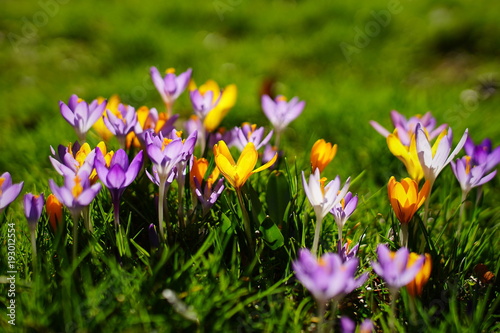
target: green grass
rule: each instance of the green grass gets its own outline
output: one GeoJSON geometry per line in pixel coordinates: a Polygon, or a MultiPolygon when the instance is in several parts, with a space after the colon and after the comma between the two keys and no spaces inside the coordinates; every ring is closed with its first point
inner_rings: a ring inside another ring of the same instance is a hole
{"type": "MultiPolygon", "coordinates": [[[[388,1],[334,4],[329,1],[219,1],[229,6],[224,13],[217,12],[214,1],[148,3],[130,0],[120,2],[68,1],[31,34],[27,22],[36,23],[45,12],[38,1],[4,1],[0,18],[0,99],[4,103],[0,113],[0,172],[10,171],[14,182],[25,181],[23,193],[49,193],[48,179],[60,179],[49,162],[50,147],[75,141],[75,133],[59,114],[58,102],[75,93],[86,100],[118,94],[126,104],[165,109],[149,78],[149,67],[191,69],[197,84],[213,78],[223,87],[234,82],[238,88],[238,102],[221,124],[229,128],[247,121],[270,127],[260,108],[260,91],[265,80],[273,80],[275,92],[307,101],[304,113],[290,125],[283,138],[286,159],[279,165],[292,201],[281,229],[285,244],[275,249],[259,241],[260,260],[252,274],[246,274],[245,242],[239,223],[242,215],[234,192],[226,190],[208,218],[197,221],[187,230],[178,230],[175,245],[150,250],[146,227],[157,220],[153,196],[156,189],[143,174],[126,192],[121,209],[129,250],[118,260],[109,194],[104,189],[92,205],[95,233],[88,236],[82,226],[79,262],[71,260],[72,241],[57,240],[44,215],[37,228],[39,274],[33,275],[29,234],[19,197],[0,218],[0,303],[7,305],[6,262],[7,223],[16,223],[18,278],[16,286],[16,326],[23,331],[152,332],[272,331],[287,332],[313,331],[316,327],[316,305],[311,295],[295,279],[291,265],[299,248],[312,245],[314,215],[301,187],[300,171],[309,169],[309,150],[319,137],[339,145],[338,155],[324,173],[330,179],[339,174],[342,179],[359,177],[350,187],[360,198],[359,206],[344,228],[344,234],[355,242],[362,241],[360,252],[361,271],[370,270],[377,243],[390,241],[398,225],[387,199],[386,184],[390,177],[406,178],[406,169],[389,153],[384,140],[367,122],[372,119],[389,128],[389,111],[395,109],[408,116],[432,111],[439,123],[449,123],[455,134],[455,142],[467,127],[476,143],[489,136],[497,146],[500,142],[498,92],[487,96],[479,86],[498,83],[498,59],[500,31],[497,22],[500,5],[484,1],[400,1],[401,11],[391,16],[391,22],[347,61],[338,45],[343,42],[355,45],[356,31],[374,20],[372,13],[388,9],[388,1]],[[468,88],[478,93],[478,99],[462,97],[468,88]],[[26,40],[13,46],[12,33],[26,40]],[[162,297],[165,289],[172,290],[177,297],[162,297]]],[[[485,186],[483,198],[476,207],[474,191],[467,203],[467,218],[456,236],[461,190],[450,169],[446,168],[436,182],[431,203],[435,223],[429,226],[429,248],[434,262],[433,276],[414,305],[404,289],[398,301],[397,328],[402,331],[499,331],[498,285],[479,283],[474,266],[483,262],[497,277],[500,264],[498,178],[485,186]]],[[[371,317],[380,331],[388,329],[389,296],[382,280],[372,273],[366,285],[344,299],[337,315],[349,315],[358,322],[371,317]]],[[[247,190],[252,219],[261,222],[274,204],[266,197],[273,174],[266,171],[253,176],[247,190]]],[[[323,225],[322,251],[335,251],[336,225],[330,216],[323,225]]],[[[192,112],[187,93],[182,95],[175,108],[184,121],[192,112]]],[[[171,192],[168,208],[173,219],[177,210],[176,192],[171,192]]],[[[2,330],[12,330],[3,313],[0,322],[2,330]]],[[[67,232],[71,235],[71,218],[66,214],[67,232]]],[[[96,134],[88,137],[92,146],[99,142],[96,134]]]]}

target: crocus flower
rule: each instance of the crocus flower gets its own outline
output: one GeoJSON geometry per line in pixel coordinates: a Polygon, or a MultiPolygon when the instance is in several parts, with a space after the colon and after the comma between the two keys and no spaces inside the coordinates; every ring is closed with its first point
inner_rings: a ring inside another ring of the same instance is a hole
{"type": "Polygon", "coordinates": [[[160,94],[163,100],[167,107],[168,117],[170,117],[172,113],[172,108],[174,103],[178,98],[182,92],[186,89],[189,83],[191,76],[192,71],[193,70],[189,69],[182,73],[178,75],[175,74],[175,70],[172,68],[167,69],[166,74],[163,78],[156,67],[151,67],[150,72],[152,80],[156,88],[160,94]]]}
{"type": "MultiPolygon", "coordinates": [[[[425,255],[425,259],[424,263],[414,279],[409,283],[406,286],[408,293],[413,297],[422,295],[423,288],[426,283],[429,280],[432,268],[432,259],[430,254],[426,253],[425,255]]],[[[419,260],[421,256],[417,254],[412,252],[409,257],[408,261],[407,266],[410,267],[418,260],[419,260]]]]}
{"type": "MultiPolygon", "coordinates": [[[[107,118],[107,111],[112,112],[117,117],[120,113],[117,107],[122,103],[118,95],[112,95],[107,101],[105,109],[104,109],[101,117],[96,121],[92,127],[101,139],[107,142],[113,137],[113,133],[109,131],[104,121],[104,118],[107,118]]],[[[97,100],[99,104],[100,103],[107,100],[100,96],[97,100]]]]}
{"type": "Polygon", "coordinates": [[[190,91],[197,90],[204,94],[209,91],[212,91],[214,99],[218,100],[217,105],[212,108],[210,112],[207,113],[202,122],[205,129],[208,133],[214,132],[219,126],[222,120],[236,103],[237,93],[237,85],[231,84],[221,89],[216,82],[212,80],[209,80],[198,87],[196,85],[193,80],[190,82],[189,89],[190,91]]]}
{"type": "MultiPolygon", "coordinates": [[[[429,134],[430,141],[431,140],[438,136],[447,126],[447,124],[442,124],[436,128],[436,120],[429,111],[424,116],[419,115],[411,117],[408,119],[401,114],[394,110],[391,113],[391,118],[398,138],[404,146],[410,146],[411,138],[415,133],[417,124],[420,124],[429,134]]],[[[370,123],[374,129],[385,137],[389,136],[392,133],[374,121],[370,121],[370,123]]]]}
{"type": "Polygon", "coordinates": [[[341,200],[341,201],[334,206],[330,211],[331,214],[333,214],[335,220],[338,228],[338,234],[339,240],[342,240],[342,231],[343,227],[348,219],[353,213],[357,206],[358,200],[358,196],[353,196],[351,192],[347,192],[345,196],[341,200]]]}
{"type": "Polygon", "coordinates": [[[57,230],[58,226],[62,224],[63,220],[63,207],[62,203],[58,200],[56,196],[52,194],[50,194],[47,198],[45,203],[46,211],[49,221],[51,227],[54,232],[57,230]]]}
{"type": "Polygon", "coordinates": [[[95,164],[95,167],[100,180],[110,191],[115,213],[115,226],[119,226],[119,213],[120,199],[126,187],[128,187],[135,179],[142,165],[143,157],[143,151],[141,150],[130,163],[126,152],[122,148],[115,152],[108,166],[101,151],[97,148],[95,164]]]}
{"type": "Polygon", "coordinates": [[[32,193],[28,193],[24,195],[24,213],[31,231],[34,232],[36,229],[37,224],[41,216],[44,205],[44,198],[43,194],[37,195],[33,195],[32,193]]]}
{"type": "Polygon", "coordinates": [[[475,145],[469,135],[464,145],[464,149],[467,155],[471,157],[471,166],[485,165],[485,171],[486,173],[490,171],[497,166],[500,162],[500,146],[493,149],[491,140],[487,138],[483,140],[479,145],[475,145]]]}
{"type": "MultiPolygon", "coordinates": [[[[342,316],[340,320],[340,324],[341,332],[344,333],[354,333],[356,330],[356,323],[346,316],[342,316]]],[[[373,323],[370,319],[365,319],[359,326],[359,333],[369,333],[373,332],[374,328],[373,323]]]]}
{"type": "Polygon", "coordinates": [[[216,201],[224,189],[223,178],[216,180],[219,176],[219,170],[216,166],[213,170],[211,174],[207,175],[209,163],[206,159],[202,158],[198,159],[194,157],[190,174],[191,178],[191,184],[194,189],[195,194],[202,206],[202,215],[205,216],[216,201]]]}
{"type": "Polygon", "coordinates": [[[217,105],[222,95],[222,92],[217,93],[210,90],[211,91],[202,92],[197,89],[190,91],[190,97],[192,105],[196,115],[203,121],[211,110],[217,105]]]}
{"type": "MultiPolygon", "coordinates": [[[[72,146],[71,142],[67,147],[59,145],[57,155],[51,146],[52,155],[49,158],[55,170],[61,175],[72,174],[76,174],[80,169],[85,170],[90,174],[91,183],[95,183],[97,180],[97,174],[94,169],[95,149],[91,149],[88,143],[81,145],[76,141],[72,146]]],[[[105,155],[107,151],[106,144],[102,141],[97,146],[105,155]]]]}
{"type": "Polygon", "coordinates": [[[241,127],[235,127],[234,129],[235,137],[234,144],[241,152],[250,141],[254,144],[256,149],[258,150],[269,142],[273,134],[272,129],[264,138],[264,127],[257,128],[257,124],[243,123],[241,127]]]}
{"type": "Polygon", "coordinates": [[[59,201],[66,206],[71,213],[74,219],[80,214],[84,207],[88,206],[99,192],[102,184],[98,183],[91,185],[88,172],[86,170],[82,170],[76,174],[68,174],[64,176],[64,185],[60,187],[51,179],[49,181],[50,188],[59,201]]]}
{"type": "Polygon", "coordinates": [[[359,259],[355,258],[345,262],[343,262],[338,254],[332,253],[326,253],[318,258],[307,249],[300,249],[297,260],[292,263],[297,279],[311,292],[318,304],[322,304],[326,303],[332,299],[337,302],[346,295],[365,283],[368,277],[368,272],[355,279],[355,275],[359,264],[359,259]]]}
{"type": "Polygon", "coordinates": [[[12,179],[10,173],[6,172],[0,176],[0,213],[2,213],[5,207],[15,200],[20,193],[23,187],[24,181],[16,184],[12,184],[12,179]]]}
{"type": "Polygon", "coordinates": [[[486,175],[487,165],[486,163],[474,166],[472,163],[472,157],[467,155],[456,160],[456,162],[452,161],[450,163],[452,169],[456,177],[460,184],[463,194],[463,198],[465,201],[465,198],[472,188],[480,186],[488,182],[493,179],[497,172],[497,169],[486,175]]]}
{"type": "Polygon", "coordinates": [[[302,178],[304,190],[310,203],[313,207],[317,218],[322,220],[344,197],[348,190],[350,183],[350,178],[347,179],[341,191],[340,188],[341,183],[339,175],[325,186],[326,178],[320,178],[320,173],[318,168],[315,172],[310,174],[309,181],[306,181],[304,172],[302,172],[302,178]]]}
{"type": "MultiPolygon", "coordinates": [[[[161,132],[157,135],[148,131],[145,136],[146,148],[149,157],[153,164],[153,175],[147,173],[150,179],[158,178],[159,189],[158,212],[160,236],[164,239],[163,220],[163,211],[165,196],[166,184],[173,171],[181,161],[189,159],[193,151],[197,136],[197,132],[192,132],[186,140],[182,140],[178,132],[174,130],[165,138],[161,132]]],[[[167,228],[171,227],[167,222],[167,228]]]]}
{"type": "Polygon", "coordinates": [[[80,141],[85,141],[86,134],[102,115],[106,105],[105,101],[100,103],[96,100],[89,104],[83,100],[79,99],[77,95],[72,95],[69,100],[68,105],[61,101],[59,102],[60,112],[67,122],[73,126],[80,141]]]}
{"type": "MultiPolygon", "coordinates": [[[[282,158],[283,154],[283,151],[278,149],[277,147],[272,145],[273,144],[267,144],[264,148],[261,158],[262,163],[266,163],[270,161],[276,154],[278,155],[278,159],[282,158]]],[[[278,164],[273,164],[270,168],[271,170],[278,166],[276,165],[278,164]]]]}
{"type": "Polygon", "coordinates": [[[348,239],[347,240],[344,245],[342,245],[342,241],[340,239],[337,243],[337,247],[338,253],[343,262],[345,262],[354,258],[355,258],[359,249],[359,243],[354,246],[354,247],[350,248],[352,241],[348,239]]]}
{"type": "Polygon", "coordinates": [[[137,121],[133,131],[128,134],[126,138],[126,147],[129,148],[132,146],[136,148],[140,148],[145,145],[144,136],[145,131],[152,129],[154,133],[162,132],[164,135],[171,132],[175,128],[174,124],[180,115],[174,114],[169,119],[165,113],[160,113],[154,108],[149,109],[144,105],[137,110],[137,121]]]}
{"type": "Polygon", "coordinates": [[[419,192],[418,183],[414,180],[409,178],[405,178],[400,182],[396,181],[394,176],[392,176],[389,181],[388,186],[388,192],[389,200],[398,220],[403,224],[407,224],[412,218],[415,213],[425,201],[429,195],[430,189],[430,182],[427,180],[419,192]]]}
{"type": "Polygon", "coordinates": [[[406,146],[401,142],[397,135],[397,128],[393,134],[389,134],[386,139],[388,147],[392,154],[402,161],[405,166],[410,177],[419,183],[424,176],[423,170],[419,160],[417,151],[416,146],[415,134],[413,134],[410,140],[410,145],[406,146]]]}
{"type": "Polygon", "coordinates": [[[337,144],[333,145],[333,147],[331,143],[327,142],[323,139],[320,139],[316,141],[311,150],[310,162],[311,164],[311,170],[313,171],[318,168],[322,172],[327,165],[332,161],[336,154],[337,150],[337,144]]]}
{"type": "Polygon", "coordinates": [[[264,113],[271,123],[276,131],[276,137],[275,146],[279,147],[279,137],[283,130],[288,126],[290,122],[297,118],[302,112],[305,106],[305,102],[300,100],[296,97],[292,98],[288,103],[283,95],[278,96],[273,100],[269,95],[262,95],[261,102],[262,108],[264,113]]]}
{"type": "Polygon", "coordinates": [[[119,115],[115,115],[113,112],[107,111],[107,117],[104,117],[103,119],[106,126],[117,138],[122,148],[125,148],[125,139],[128,134],[133,131],[137,122],[137,115],[134,107],[120,104],[118,106],[119,115]]]}
{"type": "Polygon", "coordinates": [[[316,254],[319,244],[319,238],[321,230],[321,225],[323,220],[327,213],[333,209],[344,197],[348,190],[350,183],[350,178],[347,179],[342,189],[339,192],[340,186],[340,177],[338,176],[326,185],[325,186],[326,178],[320,178],[320,173],[319,169],[315,169],[314,173],[311,174],[309,178],[309,182],[307,182],[303,171],[302,174],[303,186],[307,197],[315,212],[316,218],[316,224],[314,240],[313,241],[312,252],[316,254]]]}
{"type": "Polygon", "coordinates": [[[372,267],[375,272],[384,279],[389,289],[394,296],[399,289],[414,280],[417,275],[424,264],[425,256],[421,255],[409,266],[408,263],[410,252],[405,246],[394,252],[390,251],[386,244],[378,244],[377,251],[378,262],[372,262],[372,267]]]}
{"type": "Polygon", "coordinates": [[[258,159],[258,153],[253,143],[249,142],[243,150],[237,162],[235,162],[225,142],[220,140],[219,143],[215,145],[213,149],[215,157],[215,162],[220,171],[233,187],[237,189],[240,189],[251,175],[267,169],[273,164],[274,164],[277,158],[277,153],[269,162],[254,170],[256,164],[258,159]]]}
{"type": "Polygon", "coordinates": [[[430,184],[431,189],[435,180],[444,167],[449,164],[463,147],[467,138],[468,130],[465,130],[464,134],[455,148],[450,154],[453,138],[452,130],[450,127],[447,135],[444,130],[435,143],[432,148],[423,127],[419,124],[417,124],[416,131],[416,146],[419,160],[423,170],[425,179],[430,181],[431,185],[430,184]]]}

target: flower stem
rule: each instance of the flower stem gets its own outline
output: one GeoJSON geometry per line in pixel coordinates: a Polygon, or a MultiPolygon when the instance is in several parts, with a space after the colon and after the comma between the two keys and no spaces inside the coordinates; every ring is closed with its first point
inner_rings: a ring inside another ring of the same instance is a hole
{"type": "Polygon", "coordinates": [[[34,228],[30,228],[31,239],[32,251],[32,262],[33,272],[33,276],[35,276],[38,268],[37,254],[36,241],[36,231],[34,228]]]}
{"type": "Polygon", "coordinates": [[[318,318],[319,316],[318,331],[320,333],[325,333],[327,332],[327,328],[325,324],[326,305],[324,302],[320,301],[318,301],[318,318]]]}
{"type": "Polygon", "coordinates": [[[243,216],[244,228],[245,233],[250,250],[250,254],[252,258],[254,257],[255,253],[255,242],[252,235],[250,219],[248,212],[246,209],[243,198],[240,188],[236,188],[236,192],[243,216]]]}
{"type": "Polygon", "coordinates": [[[114,219],[115,230],[117,230],[117,229],[120,224],[120,219],[119,212],[120,206],[119,201],[113,203],[114,219]]]}
{"type": "Polygon", "coordinates": [[[163,224],[163,218],[165,191],[166,180],[165,177],[161,177],[159,187],[158,208],[158,213],[159,227],[161,241],[166,239],[163,224]]]}
{"type": "Polygon", "coordinates": [[[316,256],[319,245],[319,238],[321,230],[322,220],[322,219],[317,217],[316,222],[315,233],[312,248],[311,253],[316,256]]]}
{"type": "Polygon", "coordinates": [[[408,249],[409,234],[408,227],[408,223],[401,223],[401,246],[403,247],[407,247],[408,249]]]}
{"type": "Polygon", "coordinates": [[[390,288],[391,300],[391,312],[389,320],[389,327],[391,332],[395,332],[396,311],[396,302],[398,294],[398,289],[396,289],[390,288]]]}
{"type": "Polygon", "coordinates": [[[90,220],[90,215],[89,210],[90,212],[90,206],[87,206],[83,209],[82,214],[83,212],[84,224],[85,226],[89,232],[89,233],[93,233],[93,227],[90,220]]]}
{"type": "Polygon", "coordinates": [[[72,253],[73,257],[73,262],[75,262],[77,258],[77,254],[78,236],[78,225],[80,214],[80,212],[72,214],[73,222],[73,231],[72,235],[73,239],[73,249],[72,253]]]}

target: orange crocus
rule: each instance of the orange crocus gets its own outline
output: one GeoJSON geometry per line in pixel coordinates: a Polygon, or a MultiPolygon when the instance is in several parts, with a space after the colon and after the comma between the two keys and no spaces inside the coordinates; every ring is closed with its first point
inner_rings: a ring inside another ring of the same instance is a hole
{"type": "Polygon", "coordinates": [[[58,226],[63,222],[63,207],[62,203],[58,200],[56,196],[52,194],[50,194],[47,198],[45,203],[46,207],[46,211],[48,215],[49,220],[51,227],[54,232],[56,231],[58,226]]]}
{"type": "MultiPolygon", "coordinates": [[[[431,255],[427,253],[425,255],[425,260],[420,270],[417,274],[414,280],[406,285],[407,290],[409,294],[413,297],[421,295],[423,290],[424,285],[427,283],[430,277],[432,268],[432,262],[431,255]]],[[[409,256],[407,264],[407,267],[409,267],[421,256],[416,253],[411,252],[409,256]]]]}
{"type": "Polygon", "coordinates": [[[323,138],[316,141],[311,150],[310,160],[313,173],[317,167],[321,173],[327,165],[332,161],[336,154],[337,150],[337,144],[333,145],[333,147],[331,143],[327,142],[323,138]]]}
{"type": "Polygon", "coordinates": [[[404,178],[401,182],[397,182],[394,176],[392,176],[389,181],[388,186],[388,194],[391,205],[398,219],[402,223],[408,223],[412,218],[415,213],[425,201],[429,195],[430,189],[430,182],[427,180],[420,191],[418,191],[418,182],[410,178],[404,178]]]}

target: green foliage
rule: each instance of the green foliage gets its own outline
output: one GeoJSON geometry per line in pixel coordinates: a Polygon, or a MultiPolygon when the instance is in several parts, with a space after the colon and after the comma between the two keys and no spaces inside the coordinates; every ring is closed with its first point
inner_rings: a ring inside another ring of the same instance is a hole
{"type": "MultiPolygon", "coordinates": [[[[32,263],[28,228],[23,215],[20,197],[0,215],[0,331],[13,331],[3,312],[8,303],[7,224],[15,223],[17,279],[16,284],[16,329],[28,332],[185,332],[310,331],[317,329],[316,305],[311,295],[295,280],[291,266],[299,248],[312,246],[315,219],[302,189],[301,170],[309,171],[309,150],[319,137],[339,145],[338,155],[324,173],[325,177],[357,177],[350,189],[359,196],[359,206],[344,228],[344,236],[360,244],[361,272],[368,271],[378,243],[387,242],[396,248],[400,230],[387,199],[386,186],[389,176],[406,177],[406,170],[387,150],[384,140],[367,122],[374,119],[389,128],[389,111],[395,109],[408,116],[431,110],[440,123],[448,123],[457,135],[467,127],[475,143],[489,136],[496,146],[500,143],[498,100],[499,3],[481,1],[400,1],[401,10],[362,47],[356,46],[358,30],[364,32],[368,23],[376,21],[374,14],[388,9],[390,1],[332,3],[328,1],[181,1],[22,1],[4,1],[0,15],[0,99],[5,103],[0,114],[0,172],[10,171],[14,182],[25,181],[23,192],[49,193],[47,179],[60,179],[49,162],[50,147],[75,141],[75,133],[59,114],[58,101],[66,102],[73,92],[87,100],[116,94],[133,106],[165,108],[149,77],[149,67],[193,69],[197,84],[214,78],[222,87],[235,82],[239,92],[237,104],[221,124],[229,129],[246,121],[268,126],[260,110],[260,95],[269,81],[273,92],[307,101],[303,115],[292,123],[282,137],[284,155],[275,171],[254,175],[244,189],[244,198],[256,236],[256,258],[251,258],[243,229],[243,215],[234,190],[227,188],[210,213],[204,217],[188,189],[185,193],[188,228],[174,224],[174,243],[151,247],[147,227],[157,221],[154,196],[156,190],[142,172],[122,199],[120,235],[114,232],[112,207],[108,193],[103,190],[91,206],[94,234],[80,225],[78,260],[73,260],[72,218],[66,212],[62,227],[54,233],[44,213],[37,229],[38,262],[32,263]],[[339,46],[343,41],[356,49],[348,57],[339,46]]],[[[418,217],[414,219],[412,246],[423,243],[433,262],[433,273],[420,298],[411,298],[403,288],[396,305],[396,330],[412,332],[487,332],[500,330],[498,284],[479,275],[476,266],[482,263],[497,277],[500,267],[498,178],[484,186],[481,196],[474,190],[465,202],[460,202],[460,189],[450,170],[446,169],[436,182],[431,199],[431,222],[426,229],[418,217]],[[460,218],[460,206],[465,205],[465,218],[460,218]]],[[[372,272],[366,285],[342,300],[337,313],[327,312],[329,321],[345,314],[358,322],[371,317],[380,332],[389,330],[390,297],[382,280],[372,272]]],[[[320,244],[321,252],[336,251],[336,226],[331,215],[325,219],[320,244]]],[[[175,222],[178,208],[177,186],[173,184],[167,200],[168,217],[175,222]]],[[[192,113],[188,96],[184,93],[174,107],[184,121],[192,113]]],[[[93,147],[100,139],[92,132],[88,141],[93,147]]]]}

